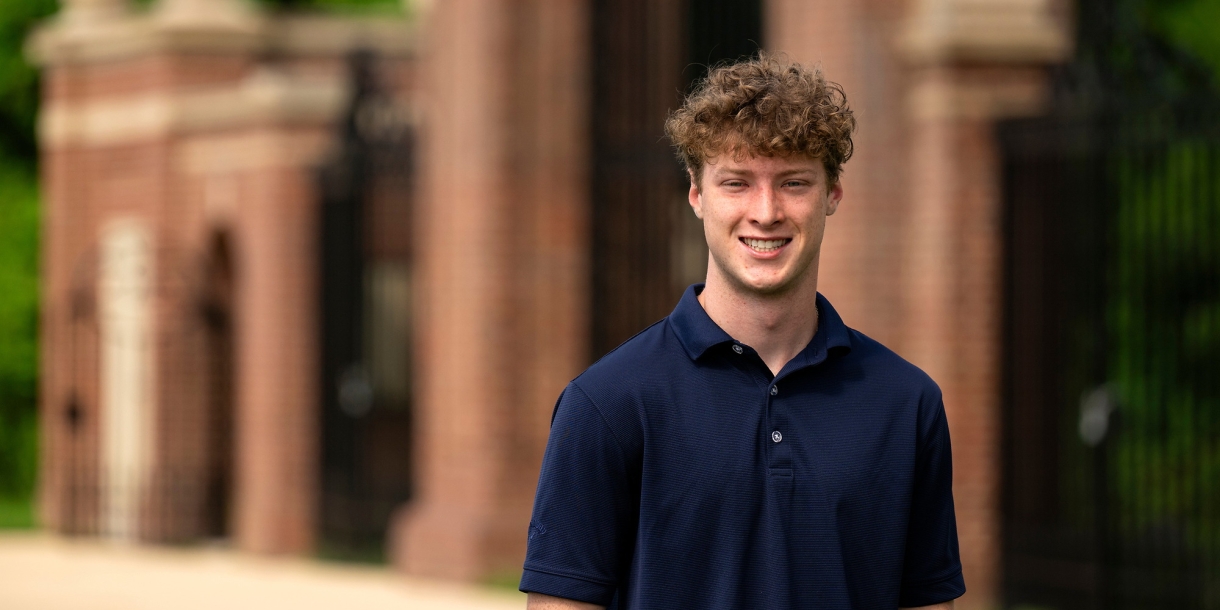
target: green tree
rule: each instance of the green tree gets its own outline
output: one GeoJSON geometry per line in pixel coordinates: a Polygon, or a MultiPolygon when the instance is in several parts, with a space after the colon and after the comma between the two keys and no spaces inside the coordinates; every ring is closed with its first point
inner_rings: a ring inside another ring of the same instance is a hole
{"type": "MultiPolygon", "coordinates": [[[[1104,225],[1104,337],[1099,337],[1093,320],[1081,320],[1075,331],[1077,369],[1090,371],[1064,387],[1071,402],[1098,382],[1091,368],[1100,353],[1105,360],[1105,380],[1119,401],[1119,427],[1107,445],[1107,488],[1112,524],[1129,542],[1173,535],[1186,551],[1220,563],[1220,517],[1214,509],[1220,501],[1220,386],[1216,382],[1216,364],[1220,359],[1220,117],[1220,0],[1079,0],[1085,10],[1075,68],[1082,90],[1101,93],[1081,96],[1092,117],[1103,125],[1105,177],[1106,215],[1094,218],[1104,225]]],[[[1077,419],[1069,417],[1063,429],[1072,446],[1063,453],[1075,457],[1076,474],[1064,478],[1063,497],[1082,492],[1079,475],[1096,465],[1077,441],[1077,419]]]]}
{"type": "Polygon", "coordinates": [[[36,149],[34,125],[38,101],[38,74],[24,59],[22,51],[30,27],[55,11],[57,7],[55,0],[0,0],[0,526],[30,525],[32,521],[29,500],[35,482],[37,447],[37,313],[38,309],[37,252],[39,217],[36,175],[36,149]]]}
{"type": "Polygon", "coordinates": [[[0,0],[0,155],[6,165],[17,165],[31,172],[35,164],[36,150],[34,135],[34,122],[38,101],[38,74],[25,60],[22,49],[31,27],[57,10],[57,0],[0,0]]]}
{"type": "Polygon", "coordinates": [[[36,440],[37,320],[37,239],[39,210],[35,181],[24,160],[0,164],[0,284],[3,288],[0,292],[0,505],[0,525],[29,524],[28,511],[20,508],[33,490],[37,448],[36,440]]]}
{"type": "Polygon", "coordinates": [[[1151,0],[1146,2],[1146,15],[1152,29],[1171,43],[1187,51],[1208,64],[1216,74],[1220,76],[1220,31],[1220,0],[1151,0]]]}

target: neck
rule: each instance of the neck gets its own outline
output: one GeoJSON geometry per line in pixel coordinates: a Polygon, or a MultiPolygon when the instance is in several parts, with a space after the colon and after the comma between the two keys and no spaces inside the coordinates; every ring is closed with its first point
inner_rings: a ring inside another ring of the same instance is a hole
{"type": "Polygon", "coordinates": [[[755,349],[773,374],[777,375],[787,363],[809,344],[817,330],[818,316],[816,303],[817,285],[817,261],[813,262],[808,272],[810,277],[803,278],[789,289],[778,293],[760,294],[738,286],[718,272],[714,262],[710,262],[706,284],[698,299],[710,318],[734,339],[755,349]]]}

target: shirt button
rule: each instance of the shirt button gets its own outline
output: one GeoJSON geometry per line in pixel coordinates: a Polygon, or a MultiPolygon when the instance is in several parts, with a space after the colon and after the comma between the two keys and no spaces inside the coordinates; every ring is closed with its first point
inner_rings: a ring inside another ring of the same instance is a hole
{"type": "Polygon", "coordinates": [[[743,353],[743,349],[740,345],[734,344],[732,347],[733,351],[738,354],[742,354],[743,353]]]}
{"type": "Polygon", "coordinates": [[[782,435],[780,431],[776,430],[772,432],[771,437],[774,443],[778,443],[782,441],[782,435]]]}
{"type": "Polygon", "coordinates": [[[778,391],[778,387],[776,386],[772,386],[770,390],[770,394],[773,396],[777,395],[778,391]]]}

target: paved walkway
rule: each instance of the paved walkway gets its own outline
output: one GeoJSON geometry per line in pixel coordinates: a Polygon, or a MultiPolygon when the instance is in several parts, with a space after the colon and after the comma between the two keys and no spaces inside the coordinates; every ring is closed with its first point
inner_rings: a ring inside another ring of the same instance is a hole
{"type": "Polygon", "coordinates": [[[300,559],[259,557],[218,549],[184,549],[120,546],[95,540],[68,540],[43,534],[0,533],[0,610],[279,610],[509,610],[524,610],[524,596],[518,593],[404,578],[385,568],[334,564],[300,559]]]}

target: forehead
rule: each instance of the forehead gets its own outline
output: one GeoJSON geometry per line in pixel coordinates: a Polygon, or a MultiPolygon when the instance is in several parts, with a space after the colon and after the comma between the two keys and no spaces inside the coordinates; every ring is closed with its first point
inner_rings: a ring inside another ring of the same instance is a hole
{"type": "Polygon", "coordinates": [[[724,153],[707,159],[705,166],[705,174],[734,174],[738,173],[761,174],[783,174],[805,172],[812,172],[819,175],[825,172],[823,166],[819,158],[802,155],[769,156],[752,154],[745,154],[737,155],[729,153],[724,153]]]}

